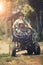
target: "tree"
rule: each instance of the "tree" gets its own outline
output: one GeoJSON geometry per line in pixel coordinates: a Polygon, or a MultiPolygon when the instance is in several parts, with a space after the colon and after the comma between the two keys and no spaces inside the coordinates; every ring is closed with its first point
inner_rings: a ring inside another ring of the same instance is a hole
{"type": "Polygon", "coordinates": [[[38,28],[39,26],[39,36],[41,37],[42,28],[42,24],[43,20],[42,22],[43,16],[42,17],[43,7],[43,0],[28,0],[28,4],[30,4],[35,10],[37,17],[37,19],[39,24],[38,28]]]}

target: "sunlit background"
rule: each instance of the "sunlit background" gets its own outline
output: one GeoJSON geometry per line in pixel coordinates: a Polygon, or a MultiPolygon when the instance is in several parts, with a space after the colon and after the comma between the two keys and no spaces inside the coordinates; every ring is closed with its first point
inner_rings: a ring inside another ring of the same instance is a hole
{"type": "Polygon", "coordinates": [[[6,15],[10,13],[11,9],[10,11],[11,7],[11,3],[9,2],[4,1],[0,1],[0,17],[2,15],[6,15]]]}
{"type": "Polygon", "coordinates": [[[5,11],[5,6],[3,2],[0,2],[0,14],[3,14],[5,11]]]}

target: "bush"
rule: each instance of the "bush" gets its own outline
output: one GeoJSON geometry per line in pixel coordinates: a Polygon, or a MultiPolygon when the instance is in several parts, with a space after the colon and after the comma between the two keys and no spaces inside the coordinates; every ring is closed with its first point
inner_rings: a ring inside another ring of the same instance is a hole
{"type": "Polygon", "coordinates": [[[33,37],[33,41],[39,41],[39,38],[38,33],[34,33],[33,37]]]}

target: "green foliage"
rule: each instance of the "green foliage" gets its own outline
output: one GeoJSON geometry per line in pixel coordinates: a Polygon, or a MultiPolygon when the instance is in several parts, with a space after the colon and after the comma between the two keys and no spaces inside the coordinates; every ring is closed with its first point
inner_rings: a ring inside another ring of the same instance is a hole
{"type": "Polygon", "coordinates": [[[20,11],[24,13],[24,15],[29,14],[31,10],[32,13],[34,10],[30,5],[26,4],[25,4],[22,10],[20,11]]]}
{"type": "Polygon", "coordinates": [[[34,33],[33,40],[34,41],[39,41],[39,38],[38,33],[34,33]]]}
{"type": "MultiPolygon", "coordinates": [[[[34,12],[34,10],[30,5],[26,3],[22,9],[21,11],[24,15],[27,20],[29,21],[30,19],[29,18],[30,14],[34,12]]],[[[31,23],[31,22],[30,21],[30,23],[31,23]]]]}
{"type": "Polygon", "coordinates": [[[23,5],[29,1],[27,0],[16,0],[16,4],[19,5],[23,5]]]}

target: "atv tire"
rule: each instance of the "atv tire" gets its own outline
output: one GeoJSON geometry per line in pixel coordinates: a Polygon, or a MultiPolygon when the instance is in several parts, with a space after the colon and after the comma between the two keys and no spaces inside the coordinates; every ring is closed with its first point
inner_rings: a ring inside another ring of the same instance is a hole
{"type": "Polygon", "coordinates": [[[28,54],[31,55],[33,54],[33,50],[31,45],[27,50],[28,54]]]}
{"type": "Polygon", "coordinates": [[[40,47],[38,43],[35,43],[34,46],[34,54],[36,55],[40,55],[40,47]]]}

